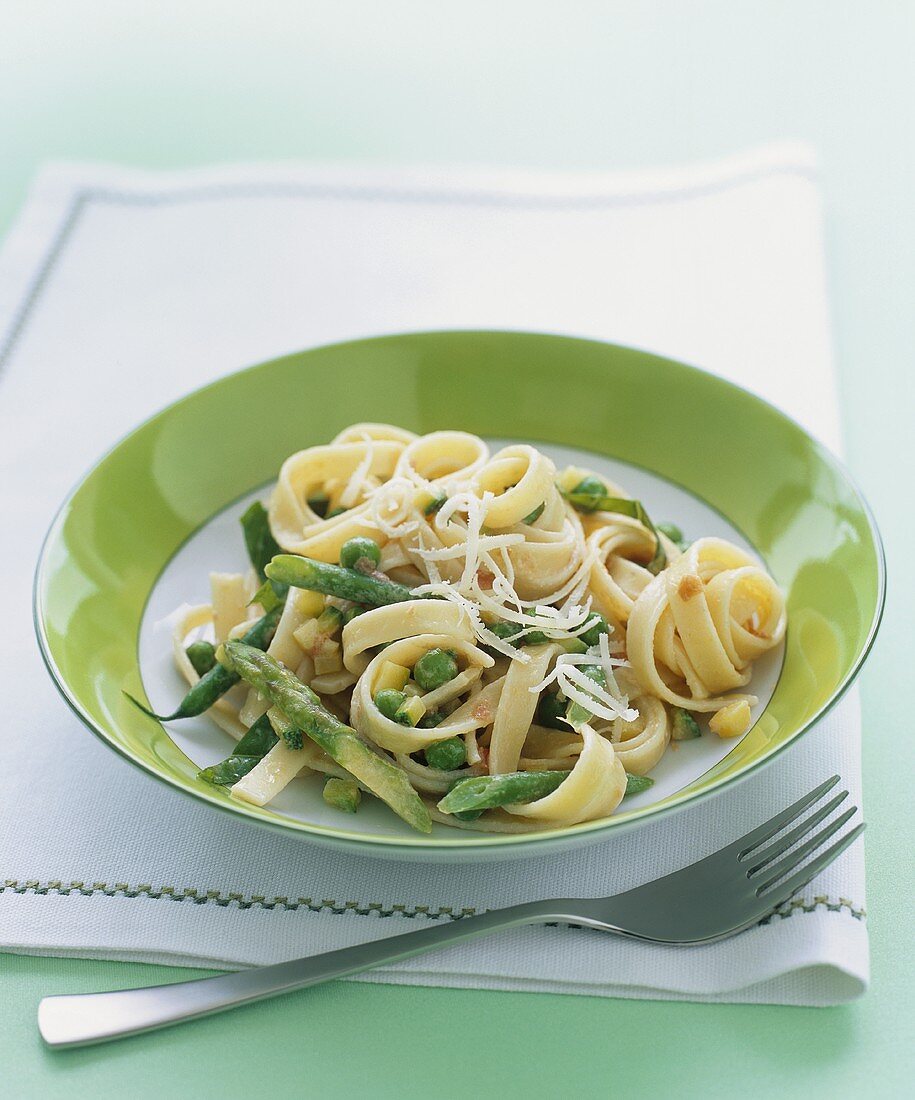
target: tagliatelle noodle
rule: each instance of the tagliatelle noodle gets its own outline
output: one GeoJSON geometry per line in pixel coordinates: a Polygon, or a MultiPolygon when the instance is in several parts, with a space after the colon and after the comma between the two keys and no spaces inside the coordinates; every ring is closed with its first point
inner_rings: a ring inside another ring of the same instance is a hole
{"type": "MultiPolygon", "coordinates": [[[[688,550],[650,583],[635,601],[627,629],[627,652],[633,670],[644,690],[675,706],[703,712],[714,712],[740,696],[719,694],[747,685],[752,660],[779,643],[786,627],[784,597],[772,579],[752,557],[739,548],[718,538],[703,538],[693,543],[688,550]]],[[[756,697],[746,696],[752,705],[756,697]]]]}
{"type": "Polygon", "coordinates": [[[326,520],[313,511],[308,502],[314,495],[322,493],[328,481],[338,479],[348,482],[363,467],[366,475],[387,481],[392,475],[405,445],[399,440],[366,438],[358,442],[346,442],[308,448],[293,455],[284,462],[269,503],[269,521],[274,538],[285,551],[334,562],[344,541],[359,534],[371,538],[374,530],[367,522],[368,504],[364,501],[340,515],[326,520]]]}
{"type": "Polygon", "coordinates": [[[215,573],[210,573],[211,599],[213,618],[214,638],[217,643],[223,642],[228,638],[230,630],[248,617],[248,603],[254,593],[253,586],[248,583],[244,575],[239,573],[215,573]]]}
{"type": "Polygon", "coordinates": [[[538,695],[530,690],[542,680],[559,647],[553,643],[541,646],[533,647],[529,650],[530,661],[526,663],[511,662],[503,687],[489,745],[489,769],[491,774],[502,774],[517,770],[523,747],[536,711],[538,695]]]}
{"type": "Polygon", "coordinates": [[[374,441],[388,441],[402,444],[406,446],[418,438],[416,434],[410,431],[391,424],[370,422],[361,422],[344,428],[332,441],[333,444],[342,444],[360,442],[367,438],[374,441]]]}
{"type": "MultiPolygon", "coordinates": [[[[599,512],[586,541],[591,563],[589,585],[597,607],[619,628],[625,627],[636,599],[652,580],[652,575],[646,567],[655,552],[655,539],[646,527],[633,518],[619,514],[599,512]]],[[[676,548],[669,541],[664,545],[669,554],[679,556],[676,548]]],[[[622,636],[623,630],[618,628],[617,635],[622,636]]]]}
{"type": "Polygon", "coordinates": [[[395,753],[413,753],[455,735],[445,722],[427,729],[403,725],[384,716],[373,701],[378,690],[377,681],[385,663],[389,662],[412,668],[423,655],[434,649],[446,649],[455,654],[460,669],[482,669],[492,664],[492,658],[472,644],[453,635],[420,634],[392,642],[373,659],[359,678],[353,692],[350,720],[359,733],[382,748],[395,753]]]}
{"type": "Polygon", "coordinates": [[[596,731],[608,738],[627,773],[641,776],[646,775],[654,768],[665,752],[670,741],[670,726],[664,705],[656,698],[647,694],[633,698],[633,704],[638,713],[631,722],[618,718],[609,723],[598,719],[593,724],[596,731]]]}
{"type": "Polygon", "coordinates": [[[580,730],[583,746],[568,777],[550,794],[533,802],[506,806],[505,811],[512,815],[557,824],[572,824],[608,815],[615,809],[624,796],[626,788],[626,773],[611,744],[585,723],[580,730]]]}
{"type": "Polygon", "coordinates": [[[415,439],[405,448],[397,464],[396,475],[407,479],[416,486],[428,489],[451,484],[462,487],[480,468],[488,460],[489,450],[485,443],[476,436],[461,431],[437,431],[415,439]]]}
{"type": "Polygon", "coordinates": [[[446,635],[449,639],[472,642],[474,637],[469,621],[460,607],[446,601],[418,600],[368,610],[352,620],[342,629],[343,665],[351,672],[360,675],[370,664],[369,650],[401,639],[419,635],[446,635]]]}
{"type": "Polygon", "coordinates": [[[483,507],[485,522],[488,527],[499,529],[511,527],[520,523],[549,499],[556,491],[554,483],[555,467],[547,457],[530,445],[519,444],[504,448],[495,454],[474,476],[471,489],[482,499],[486,494],[492,494],[483,507]]]}
{"type": "MultiPolygon", "coordinates": [[[[209,635],[213,638],[213,607],[209,604],[184,607],[176,616],[172,631],[173,653],[175,666],[191,687],[201,679],[187,656],[186,648],[190,641],[209,635]]],[[[223,696],[206,712],[218,726],[236,740],[243,736],[247,728],[239,719],[239,708],[231,697],[223,696]]]]}

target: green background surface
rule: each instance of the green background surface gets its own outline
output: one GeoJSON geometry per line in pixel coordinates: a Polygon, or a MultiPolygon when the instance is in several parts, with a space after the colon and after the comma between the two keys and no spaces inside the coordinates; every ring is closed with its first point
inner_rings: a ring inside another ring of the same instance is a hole
{"type": "Polygon", "coordinates": [[[915,85],[915,5],[908,0],[765,0],[674,0],[619,3],[274,3],[0,2],[0,232],[10,223],[39,164],[49,158],[96,159],[160,168],[245,159],[330,159],[489,163],[546,167],[630,168],[721,155],[765,140],[809,139],[821,155],[827,222],[827,257],[848,461],[875,508],[888,547],[890,596],[885,625],[862,681],[872,990],[861,1003],[831,1010],[681,1004],[338,984],[106,1047],[53,1054],[42,1049],[33,1021],[40,995],[179,979],[187,971],[96,962],[3,956],[0,960],[0,1073],[9,1096],[257,1096],[284,1089],[293,1095],[656,1096],[902,1096],[911,1088],[911,756],[902,686],[911,682],[912,570],[903,560],[915,536],[909,490],[914,453],[910,359],[915,342],[915,85]]]}

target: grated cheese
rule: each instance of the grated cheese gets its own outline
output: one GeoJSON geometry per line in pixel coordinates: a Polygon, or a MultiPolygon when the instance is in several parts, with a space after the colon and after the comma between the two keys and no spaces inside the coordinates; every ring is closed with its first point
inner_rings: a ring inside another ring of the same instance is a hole
{"type": "Polygon", "coordinates": [[[538,694],[555,682],[564,695],[595,716],[609,720],[621,719],[625,722],[634,721],[638,716],[638,710],[629,706],[628,697],[620,689],[613,672],[616,668],[629,667],[629,662],[611,655],[607,636],[601,634],[598,645],[590,647],[585,654],[565,653],[559,654],[552,670],[541,682],[528,690],[538,694]],[[592,680],[581,666],[596,666],[603,670],[607,683],[606,689],[592,680]]]}
{"type": "Polygon", "coordinates": [[[352,474],[339,498],[340,506],[348,509],[353,507],[360,499],[365,482],[371,469],[374,453],[374,446],[371,438],[367,433],[363,433],[362,438],[366,444],[366,450],[365,455],[352,474]]]}

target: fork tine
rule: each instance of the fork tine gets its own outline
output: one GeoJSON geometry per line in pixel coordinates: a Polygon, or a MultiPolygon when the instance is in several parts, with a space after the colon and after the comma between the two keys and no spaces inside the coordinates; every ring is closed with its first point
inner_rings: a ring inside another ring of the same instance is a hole
{"type": "Polygon", "coordinates": [[[753,875],[786,851],[810,832],[822,821],[826,818],[845,800],[849,792],[845,790],[836,796],[792,830],[761,851],[757,851],[752,856],[753,866],[748,870],[747,875],[753,875]]]}
{"type": "Polygon", "coordinates": [[[758,846],[771,838],[794,820],[809,806],[818,800],[838,783],[840,778],[837,774],[829,779],[786,809],[756,829],[735,841],[727,850],[731,851],[738,850],[738,858],[741,859],[758,846]]]}
{"type": "MultiPolygon", "coordinates": [[[[783,882],[779,881],[780,877],[797,865],[797,860],[792,859],[796,853],[792,853],[791,866],[785,866],[790,861],[786,860],[781,861],[782,870],[771,877],[756,890],[757,896],[773,896],[777,891],[782,900],[787,900],[799,889],[808,883],[822,870],[827,866],[863,832],[865,826],[863,822],[851,830],[813,860],[783,882]]],[[[858,808],[854,807],[824,829],[814,838],[802,847],[809,852],[829,838],[847,821],[858,808]]],[[[774,906],[782,903],[773,900],[774,906]]]]}
{"type": "Polygon", "coordinates": [[[848,821],[857,812],[857,807],[853,806],[845,811],[806,842],[790,852],[782,859],[770,866],[766,873],[766,877],[753,881],[759,883],[757,893],[775,884],[776,881],[797,867],[805,857],[818,849],[848,821]]]}

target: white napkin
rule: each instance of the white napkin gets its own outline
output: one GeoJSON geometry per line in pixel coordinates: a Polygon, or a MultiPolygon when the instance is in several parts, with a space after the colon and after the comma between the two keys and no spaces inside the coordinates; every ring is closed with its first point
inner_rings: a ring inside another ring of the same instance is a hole
{"type": "MultiPolygon", "coordinates": [[[[853,694],[795,748],[763,772],[683,814],[578,852],[511,863],[437,866],[345,856],[233,820],[162,786],[107,751],[65,708],[43,669],[31,631],[30,580],[41,539],[59,501],[82,471],[117,438],[164,403],[235,368],[314,344],[384,331],[450,327],[525,328],[608,338],[680,357],[731,378],[781,405],[832,447],[838,444],[838,419],[829,346],[819,207],[813,159],[803,148],[781,146],[711,165],[638,174],[546,174],[255,166],[155,174],[89,165],[51,167],[39,177],[0,257],[0,478],[5,535],[0,546],[6,610],[0,641],[0,695],[5,699],[0,778],[0,947],[13,951],[233,967],[279,960],[407,930],[457,914],[539,897],[611,894],[686,864],[742,834],[836,771],[860,804],[860,720],[853,694]]],[[[511,931],[376,971],[358,980],[643,997],[830,1005],[861,995],[869,978],[862,846],[858,843],[778,918],[721,944],[684,950],[645,945],[561,926],[511,931]]]]}

